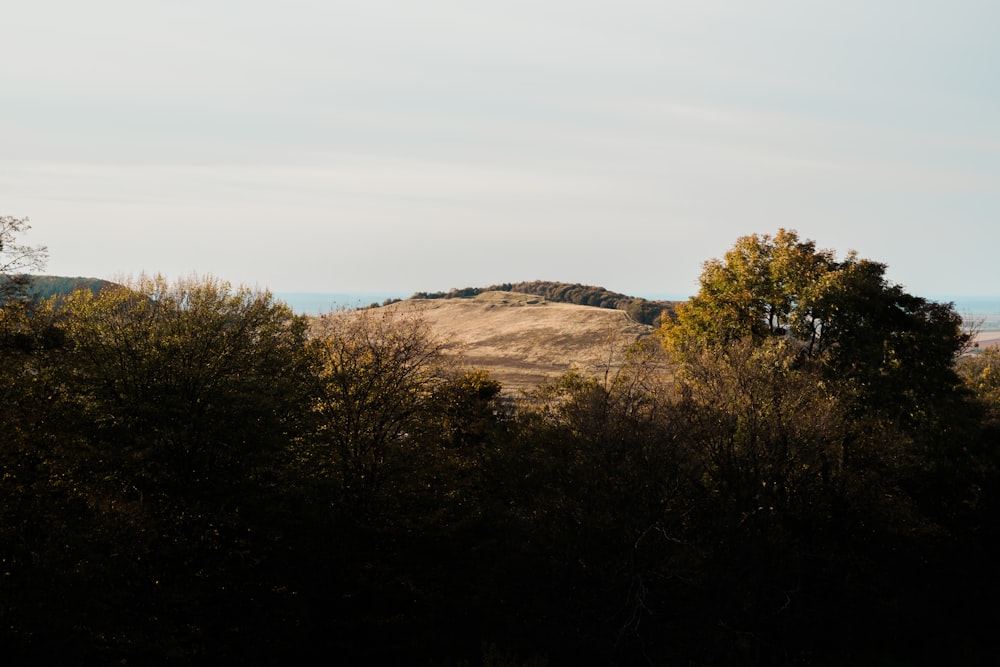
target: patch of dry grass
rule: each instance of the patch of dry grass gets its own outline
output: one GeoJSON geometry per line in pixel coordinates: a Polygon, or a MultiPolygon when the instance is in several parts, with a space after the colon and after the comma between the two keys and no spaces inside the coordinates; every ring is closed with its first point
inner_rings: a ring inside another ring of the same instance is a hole
{"type": "Polygon", "coordinates": [[[628,345],[653,331],[652,327],[635,323],[622,311],[546,301],[539,296],[506,292],[486,292],[474,298],[418,300],[412,299],[392,304],[386,308],[400,313],[417,314],[426,322],[433,336],[446,343],[446,353],[456,356],[456,363],[489,370],[504,386],[506,391],[513,393],[536,386],[541,382],[576,368],[587,374],[601,372],[610,362],[613,366],[628,345]]]}

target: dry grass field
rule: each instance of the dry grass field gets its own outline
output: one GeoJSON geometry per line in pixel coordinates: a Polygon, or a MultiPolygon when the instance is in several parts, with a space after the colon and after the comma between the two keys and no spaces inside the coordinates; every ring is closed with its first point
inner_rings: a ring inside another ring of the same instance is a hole
{"type": "Polygon", "coordinates": [[[652,332],[652,327],[634,322],[622,311],[547,301],[537,296],[507,292],[487,292],[473,298],[445,299],[410,299],[382,307],[401,315],[416,315],[426,322],[432,335],[445,344],[446,353],[456,357],[456,363],[489,370],[504,386],[506,392],[513,393],[536,386],[541,382],[575,368],[587,374],[598,372],[610,363],[614,365],[627,345],[652,332]]]}

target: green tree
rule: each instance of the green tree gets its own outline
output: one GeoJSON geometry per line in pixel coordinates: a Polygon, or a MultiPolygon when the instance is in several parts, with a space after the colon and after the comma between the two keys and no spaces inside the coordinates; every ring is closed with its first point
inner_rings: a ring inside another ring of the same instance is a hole
{"type": "Polygon", "coordinates": [[[859,257],[852,252],[838,262],[831,250],[817,250],[814,241],[801,241],[794,231],[779,230],[777,236],[753,235],[740,238],[722,260],[716,259],[705,263],[698,294],[687,303],[678,306],[675,315],[660,328],[667,346],[681,357],[747,338],[759,343],[769,338],[788,339],[802,356],[818,363],[825,371],[827,381],[863,411],[876,411],[896,422],[925,426],[940,421],[939,405],[953,394],[958,382],[953,365],[970,340],[951,304],[937,303],[911,295],[885,278],[886,265],[859,257]]]}
{"type": "MultiPolygon", "coordinates": [[[[747,637],[771,637],[786,650],[809,652],[823,641],[808,628],[829,627],[862,646],[880,639],[865,628],[874,614],[894,616],[895,630],[912,645],[894,645],[888,654],[911,655],[922,631],[897,618],[900,607],[932,609],[954,606],[953,593],[969,571],[984,572],[976,560],[991,549],[994,500],[986,489],[995,487],[994,456],[984,453],[992,432],[980,429],[976,409],[956,374],[956,364],[970,340],[951,304],[938,303],[910,294],[886,278],[886,265],[849,253],[842,260],[783,229],[775,236],[743,236],[723,258],[705,263],[699,293],[660,328],[665,344],[678,361],[679,410],[674,422],[692,470],[692,519],[699,527],[692,540],[710,539],[698,568],[700,595],[735,633],[719,646],[738,646],[747,637]],[[940,568],[938,577],[924,578],[928,562],[940,568]],[[923,600],[911,592],[916,585],[923,588],[923,600]]],[[[989,394],[988,363],[967,369],[966,377],[985,399],[989,394]]],[[[865,647],[858,655],[879,657],[879,651],[865,647]]]]}
{"type": "Polygon", "coordinates": [[[171,284],[162,278],[144,278],[94,294],[88,289],[20,311],[19,356],[5,356],[4,393],[12,408],[3,443],[3,557],[7,576],[0,580],[4,639],[34,661],[44,656],[103,664],[159,655],[180,658],[210,651],[231,651],[238,643],[224,635],[244,631],[261,621],[253,616],[268,595],[270,575],[262,565],[273,552],[267,537],[278,526],[285,495],[278,495],[288,443],[296,435],[304,397],[305,322],[266,294],[211,279],[190,279],[171,284]]]}
{"type": "Polygon", "coordinates": [[[88,290],[77,291],[66,300],[67,331],[72,344],[71,364],[83,419],[93,426],[95,441],[103,444],[98,459],[116,462],[111,472],[121,485],[134,493],[206,490],[217,490],[223,481],[251,473],[257,457],[283,445],[298,394],[293,383],[300,378],[307,323],[269,295],[209,278],[191,278],[172,283],[159,276],[140,278],[131,285],[108,288],[96,295],[88,290]]]}
{"type": "Polygon", "coordinates": [[[963,380],[976,396],[986,404],[996,417],[1000,418],[1000,347],[993,345],[984,348],[979,352],[965,356],[959,361],[958,369],[963,380]]]}
{"type": "Polygon", "coordinates": [[[830,250],[816,250],[814,241],[800,241],[796,232],[781,229],[775,237],[756,235],[741,237],[722,259],[714,259],[704,262],[699,291],[689,302],[677,305],[675,318],[666,322],[667,339],[675,345],[692,342],[702,345],[725,343],[749,336],[757,340],[770,336],[785,336],[793,326],[796,334],[807,328],[809,301],[813,286],[819,278],[837,265],[830,250]]]}
{"type": "Polygon", "coordinates": [[[921,458],[913,437],[887,421],[852,415],[849,401],[830,391],[822,367],[805,360],[792,340],[773,336],[757,343],[750,337],[688,357],[677,373],[673,419],[674,437],[683,451],[690,529],[682,535],[691,543],[692,614],[708,613],[718,627],[700,637],[700,662],[758,661],[777,645],[785,655],[806,655],[811,651],[834,654],[843,649],[825,644],[827,632],[869,649],[871,618],[884,615],[897,622],[892,608],[911,588],[910,571],[941,527],[921,511],[907,463],[921,458]]]}

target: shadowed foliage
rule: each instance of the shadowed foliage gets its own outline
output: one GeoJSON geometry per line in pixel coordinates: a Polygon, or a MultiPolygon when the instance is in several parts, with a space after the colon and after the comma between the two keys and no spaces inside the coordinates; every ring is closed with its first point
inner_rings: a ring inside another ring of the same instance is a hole
{"type": "Polygon", "coordinates": [[[311,327],[268,294],[205,277],[172,282],[153,276],[37,302],[11,299],[0,310],[0,641],[9,664],[144,664],[691,665],[994,664],[1000,533],[997,383],[994,350],[955,358],[962,339],[949,306],[913,297],[883,280],[883,266],[850,256],[841,263],[790,232],[741,239],[725,260],[707,263],[701,293],[654,337],[641,337],[621,355],[614,349],[594,372],[574,369],[513,400],[489,372],[460,365],[417,314],[379,309],[334,313],[311,327]]]}

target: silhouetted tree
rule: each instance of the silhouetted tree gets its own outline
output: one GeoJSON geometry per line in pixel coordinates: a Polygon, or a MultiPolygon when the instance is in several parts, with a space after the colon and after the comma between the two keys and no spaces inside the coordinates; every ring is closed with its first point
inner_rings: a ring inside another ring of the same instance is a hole
{"type": "Polygon", "coordinates": [[[395,470],[406,457],[407,450],[417,446],[413,436],[419,431],[423,404],[441,382],[440,360],[441,344],[431,338],[425,323],[418,316],[398,315],[390,311],[365,311],[356,313],[337,313],[326,316],[318,325],[311,349],[317,364],[316,413],[318,426],[306,452],[317,473],[336,480],[345,501],[360,516],[366,516],[375,510],[386,484],[394,481],[395,470]]]}

